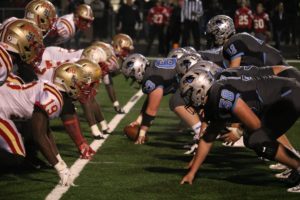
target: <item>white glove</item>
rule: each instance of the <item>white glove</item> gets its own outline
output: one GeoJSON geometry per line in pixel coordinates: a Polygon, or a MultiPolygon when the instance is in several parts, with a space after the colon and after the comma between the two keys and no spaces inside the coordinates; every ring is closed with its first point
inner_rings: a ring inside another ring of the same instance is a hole
{"type": "Polygon", "coordinates": [[[73,175],[70,170],[64,162],[60,162],[58,163],[54,166],[57,171],[58,174],[60,178],[59,184],[62,186],[74,186],[73,181],[73,175]]]}

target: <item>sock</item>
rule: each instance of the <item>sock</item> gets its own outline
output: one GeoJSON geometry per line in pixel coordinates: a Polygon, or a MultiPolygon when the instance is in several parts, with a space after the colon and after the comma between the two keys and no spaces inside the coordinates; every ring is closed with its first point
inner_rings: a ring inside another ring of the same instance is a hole
{"type": "Polygon", "coordinates": [[[114,107],[119,107],[120,105],[118,101],[115,101],[113,104],[114,107]]]}
{"type": "Polygon", "coordinates": [[[102,134],[97,125],[98,124],[95,124],[90,127],[90,128],[93,135],[93,136],[97,136],[102,135],[102,134]]]}
{"type": "Polygon", "coordinates": [[[195,134],[199,134],[201,127],[201,123],[199,120],[199,122],[192,126],[192,128],[195,134]]]}
{"type": "Polygon", "coordinates": [[[79,121],[77,116],[75,115],[72,116],[72,117],[68,119],[63,121],[64,126],[67,132],[75,144],[76,144],[77,148],[79,148],[81,144],[86,142],[86,141],[83,136],[81,131],[79,121]]]}
{"type": "Polygon", "coordinates": [[[101,128],[103,130],[107,130],[108,128],[108,126],[106,120],[104,120],[100,122],[101,128]]]}
{"type": "Polygon", "coordinates": [[[193,141],[198,141],[200,138],[200,132],[201,126],[201,122],[200,122],[196,123],[196,124],[192,126],[192,128],[195,134],[193,138],[193,141]]]}

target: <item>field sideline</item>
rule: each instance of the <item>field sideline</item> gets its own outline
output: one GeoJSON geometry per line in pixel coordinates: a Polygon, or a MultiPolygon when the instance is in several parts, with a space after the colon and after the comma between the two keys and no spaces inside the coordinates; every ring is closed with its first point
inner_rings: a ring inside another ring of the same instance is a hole
{"type": "MultiPolygon", "coordinates": [[[[251,151],[244,149],[223,148],[218,141],[199,173],[196,180],[192,186],[187,185],[181,186],[179,182],[186,171],[184,167],[192,157],[184,155],[183,145],[190,141],[192,137],[189,133],[181,133],[177,131],[179,119],[169,110],[168,105],[169,96],[164,98],[157,118],[149,133],[150,140],[147,145],[139,146],[135,145],[123,135],[122,130],[124,126],[134,120],[137,116],[145,97],[143,96],[117,127],[113,133],[100,149],[92,160],[88,163],[74,183],[79,187],[71,187],[69,191],[63,195],[62,199],[165,199],[203,199],[207,200],[216,199],[299,199],[299,194],[293,194],[285,192],[287,187],[273,176],[275,172],[268,169],[270,162],[266,163],[257,159],[256,155],[251,151]]],[[[34,171],[18,170],[0,172],[0,200],[10,200],[20,199],[25,200],[44,199],[55,186],[59,180],[54,169],[34,171]]],[[[70,167],[78,157],[75,147],[65,132],[60,120],[52,120],[51,125],[60,153],[70,167]]],[[[124,105],[139,89],[130,86],[121,75],[114,78],[115,87],[121,104],[124,105]]],[[[108,122],[116,115],[103,86],[101,86],[98,98],[108,122]]],[[[294,127],[289,131],[288,136],[295,147],[300,150],[300,124],[298,120],[294,127]]],[[[78,111],[81,118],[83,131],[88,140],[92,141],[87,124],[84,118],[79,104],[78,111]]],[[[300,62],[293,62],[292,64],[300,66],[300,62]]]]}

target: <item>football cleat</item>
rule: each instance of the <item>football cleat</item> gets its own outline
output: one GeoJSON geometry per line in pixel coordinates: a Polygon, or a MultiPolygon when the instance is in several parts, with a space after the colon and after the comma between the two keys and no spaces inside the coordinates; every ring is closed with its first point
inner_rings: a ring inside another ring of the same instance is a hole
{"type": "Polygon", "coordinates": [[[92,137],[96,140],[100,140],[104,139],[104,138],[103,134],[98,134],[100,135],[95,135],[92,137]]]}
{"type": "Polygon", "coordinates": [[[124,109],[118,106],[114,106],[114,110],[119,114],[125,114],[125,113],[124,109]]]}
{"type": "Polygon", "coordinates": [[[279,179],[287,179],[290,175],[292,171],[292,169],[287,168],[286,170],[280,173],[275,174],[275,177],[279,179]]]}
{"type": "Polygon", "coordinates": [[[288,168],[288,167],[280,163],[275,163],[277,164],[273,164],[269,165],[269,168],[273,170],[287,170],[288,168]]]}
{"type": "Polygon", "coordinates": [[[296,193],[300,193],[300,182],[299,184],[295,186],[288,189],[287,192],[296,193]]]}
{"type": "Polygon", "coordinates": [[[198,144],[196,143],[192,145],[189,150],[184,153],[186,155],[192,155],[190,154],[194,155],[196,152],[198,148],[198,144]]]}
{"type": "Polygon", "coordinates": [[[108,127],[107,129],[103,130],[102,131],[104,135],[107,135],[111,133],[111,132],[108,127]]]}

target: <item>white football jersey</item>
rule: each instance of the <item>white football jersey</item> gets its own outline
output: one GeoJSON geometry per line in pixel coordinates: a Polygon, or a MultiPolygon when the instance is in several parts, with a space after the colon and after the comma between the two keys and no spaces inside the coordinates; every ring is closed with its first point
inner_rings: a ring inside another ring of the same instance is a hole
{"type": "Polygon", "coordinates": [[[2,85],[6,80],[10,71],[11,71],[13,66],[12,61],[12,60],[9,54],[1,44],[0,45],[0,85],[2,85]]]}
{"type": "Polygon", "coordinates": [[[74,14],[72,13],[73,14],[69,14],[59,17],[57,21],[55,22],[54,27],[54,32],[49,33],[49,35],[47,36],[50,41],[51,45],[58,45],[63,43],[71,39],[75,35],[76,31],[76,29],[74,19],[74,14]]]}
{"type": "Polygon", "coordinates": [[[58,117],[61,111],[63,104],[63,99],[61,93],[57,90],[55,85],[49,82],[40,81],[37,81],[22,85],[16,84],[10,82],[6,82],[0,89],[0,118],[9,119],[14,118],[21,118],[28,119],[32,116],[35,105],[39,107],[47,113],[50,119],[58,117]]]}
{"type": "Polygon", "coordinates": [[[36,68],[35,72],[40,80],[44,80],[52,82],[52,77],[56,68],[60,65],[66,62],[75,62],[79,60],[83,51],[83,49],[78,50],[76,51],[72,50],[68,50],[60,47],[50,46],[52,47],[46,47],[42,57],[42,61],[40,65],[36,68]]]}

